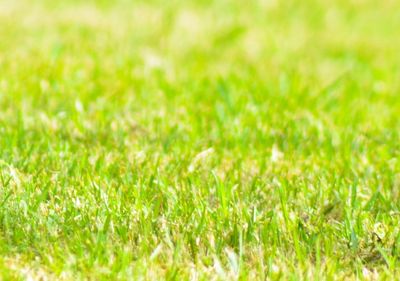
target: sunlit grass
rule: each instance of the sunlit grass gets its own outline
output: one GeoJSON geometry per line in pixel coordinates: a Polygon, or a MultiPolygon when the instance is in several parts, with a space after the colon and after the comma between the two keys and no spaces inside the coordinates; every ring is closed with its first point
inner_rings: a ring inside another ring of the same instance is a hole
{"type": "Polygon", "coordinates": [[[398,276],[400,175],[399,148],[400,31],[400,3],[396,1],[230,1],[22,1],[0,0],[0,276],[5,280],[81,280],[143,280],[166,279],[177,280],[354,279],[392,279],[398,276]]]}

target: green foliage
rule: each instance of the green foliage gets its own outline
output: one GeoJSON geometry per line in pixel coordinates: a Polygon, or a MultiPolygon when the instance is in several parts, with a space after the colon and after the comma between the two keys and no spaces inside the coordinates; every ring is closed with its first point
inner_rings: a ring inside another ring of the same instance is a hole
{"type": "Polygon", "coordinates": [[[394,279],[398,274],[400,251],[399,208],[400,166],[399,157],[400,70],[399,1],[275,1],[271,0],[169,1],[22,1],[0,0],[0,276],[5,280],[137,280],[210,280],[277,280],[394,279]]]}

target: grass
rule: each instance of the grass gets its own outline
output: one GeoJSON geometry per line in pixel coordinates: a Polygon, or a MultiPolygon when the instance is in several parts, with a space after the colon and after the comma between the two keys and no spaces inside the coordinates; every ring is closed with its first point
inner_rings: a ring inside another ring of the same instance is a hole
{"type": "Polygon", "coordinates": [[[399,144],[400,36],[400,2],[367,0],[247,1],[182,1],[100,1],[0,0],[0,279],[7,280],[211,280],[343,280],[394,280],[399,273],[400,241],[400,177],[399,144]]]}

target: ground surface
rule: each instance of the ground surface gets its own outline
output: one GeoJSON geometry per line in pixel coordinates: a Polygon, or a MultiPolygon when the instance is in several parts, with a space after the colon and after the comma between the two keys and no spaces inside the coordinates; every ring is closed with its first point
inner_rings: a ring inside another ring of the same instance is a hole
{"type": "Polygon", "coordinates": [[[400,164],[399,121],[400,105],[400,2],[363,0],[247,1],[220,0],[216,1],[10,1],[0,0],[0,276],[4,279],[52,280],[201,279],[239,279],[243,280],[288,279],[392,279],[399,273],[400,241],[399,230],[400,164]]]}

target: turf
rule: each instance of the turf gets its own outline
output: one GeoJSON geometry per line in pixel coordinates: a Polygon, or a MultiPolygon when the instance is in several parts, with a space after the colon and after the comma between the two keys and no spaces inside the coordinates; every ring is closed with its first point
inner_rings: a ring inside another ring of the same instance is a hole
{"type": "Polygon", "coordinates": [[[400,244],[399,213],[400,181],[399,141],[400,85],[400,1],[342,0],[274,1],[270,0],[166,1],[100,1],[0,0],[0,279],[7,280],[278,280],[395,279],[399,271],[400,244]]]}

